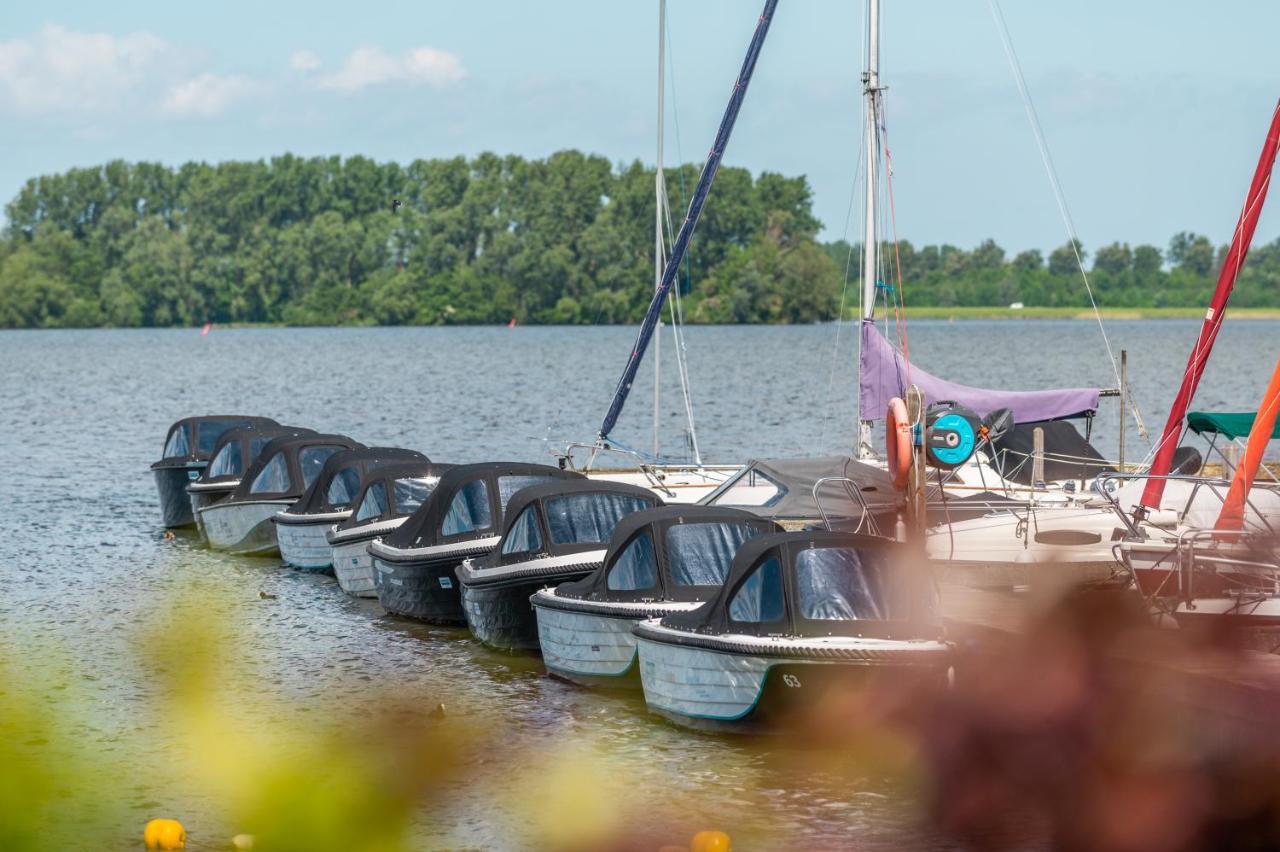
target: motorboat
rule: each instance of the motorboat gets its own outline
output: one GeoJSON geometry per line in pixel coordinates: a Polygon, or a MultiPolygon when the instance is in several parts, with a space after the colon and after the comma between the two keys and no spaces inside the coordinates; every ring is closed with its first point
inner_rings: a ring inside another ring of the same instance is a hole
{"type": "Polygon", "coordinates": [[[519,490],[551,480],[579,480],[582,475],[553,466],[515,462],[489,462],[452,467],[442,475],[438,484],[426,501],[392,532],[371,541],[368,550],[373,562],[375,587],[380,604],[390,613],[439,624],[461,624],[465,622],[455,570],[464,558],[487,555],[499,542],[508,504],[519,490]]]}
{"type": "Polygon", "coordinates": [[[167,529],[194,526],[194,515],[186,489],[208,465],[218,440],[227,430],[239,427],[274,426],[277,422],[269,418],[238,415],[207,415],[184,418],[172,424],[167,433],[161,459],[151,465],[159,496],[162,522],[167,529]]]}
{"type": "Polygon", "coordinates": [[[354,510],[348,518],[333,525],[327,532],[327,540],[331,547],[331,558],[336,578],[343,591],[355,597],[377,598],[372,561],[368,551],[369,543],[375,538],[389,534],[401,525],[407,517],[419,508],[439,483],[440,477],[451,465],[421,461],[389,464],[367,471],[362,478],[357,496],[353,502],[354,510]]]}
{"type": "Polygon", "coordinates": [[[485,644],[504,651],[535,650],[539,648],[537,621],[530,604],[531,594],[543,587],[582,578],[601,566],[612,534],[619,522],[630,514],[663,505],[651,490],[639,486],[588,480],[550,481],[523,489],[512,498],[506,514],[506,523],[499,543],[487,556],[464,559],[457,569],[463,613],[474,636],[485,644]]]}
{"type": "Polygon", "coordinates": [[[362,448],[362,444],[346,436],[331,434],[310,434],[277,437],[267,443],[255,461],[247,468],[235,490],[225,499],[199,510],[210,547],[244,555],[274,556],[279,551],[273,516],[294,504],[319,475],[329,457],[340,451],[362,448]]]}
{"type": "Polygon", "coordinates": [[[332,548],[327,539],[329,528],[351,516],[362,478],[365,473],[382,465],[400,462],[429,462],[428,458],[418,451],[396,448],[371,447],[336,452],[327,459],[320,471],[297,502],[271,518],[276,525],[276,535],[283,562],[293,567],[312,570],[326,570],[332,567],[332,548]]]}
{"type": "Polygon", "coordinates": [[[314,434],[314,430],[303,427],[279,425],[271,426],[234,428],[223,433],[214,447],[209,464],[185,489],[197,529],[202,538],[206,538],[200,509],[226,499],[236,489],[246,469],[251,466],[266,445],[274,438],[297,435],[314,434]]]}
{"type": "Polygon", "coordinates": [[[951,664],[951,651],[936,615],[936,589],[907,563],[907,546],[884,538],[844,532],[813,530],[757,536],[740,545],[724,584],[709,601],[697,608],[642,621],[634,627],[644,700],[651,711],[684,726],[750,732],[784,726],[819,710],[833,691],[870,689],[880,677],[942,682],[951,664]]]}
{"type": "Polygon", "coordinates": [[[753,537],[783,531],[776,523],[742,510],[722,507],[676,505],[642,511],[624,517],[616,526],[601,566],[585,578],[538,591],[530,598],[537,617],[538,638],[545,666],[552,675],[585,686],[612,688],[640,688],[633,628],[639,621],[697,608],[715,594],[723,584],[738,548],[753,537]]]}

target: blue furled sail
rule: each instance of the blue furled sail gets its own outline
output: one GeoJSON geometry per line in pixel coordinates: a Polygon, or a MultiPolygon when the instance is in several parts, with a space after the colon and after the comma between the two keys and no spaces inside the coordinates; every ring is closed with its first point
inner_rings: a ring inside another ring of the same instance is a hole
{"type": "Polygon", "coordinates": [[[766,0],[728,104],[694,192],[685,218],[678,233],[665,267],[662,278],[644,317],[632,353],[616,389],[600,431],[600,439],[607,438],[622,411],[647,347],[656,327],[667,296],[675,280],[719,166],[748,87],[775,10],[778,0],[766,0]]]}

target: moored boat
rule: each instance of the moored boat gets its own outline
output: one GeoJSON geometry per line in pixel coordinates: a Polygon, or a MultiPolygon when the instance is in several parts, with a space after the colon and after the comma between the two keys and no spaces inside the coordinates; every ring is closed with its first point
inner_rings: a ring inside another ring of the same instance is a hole
{"type": "Polygon", "coordinates": [[[501,540],[488,556],[465,559],[457,569],[464,615],[473,635],[486,645],[506,651],[539,649],[537,623],[529,597],[540,588],[586,576],[602,564],[613,529],[627,515],[663,504],[649,489],[627,484],[576,480],[545,483],[523,489],[511,499],[501,540]]]}
{"type": "Polygon", "coordinates": [[[272,517],[282,558],[286,565],[311,570],[324,570],[332,567],[332,548],[327,539],[329,528],[351,516],[363,474],[385,464],[414,461],[429,462],[426,456],[414,450],[395,448],[371,447],[336,452],[326,460],[321,470],[296,503],[272,517]]]}
{"type": "Polygon", "coordinates": [[[782,530],[777,524],[739,509],[697,506],[669,506],[629,514],[615,528],[602,566],[583,579],[538,591],[530,599],[536,613],[539,643],[548,673],[581,685],[612,688],[639,688],[635,637],[631,629],[642,620],[694,609],[713,596],[725,580],[739,546],[753,537],[782,530]]]}
{"type": "Polygon", "coordinates": [[[223,433],[233,428],[278,425],[270,418],[239,415],[206,415],[185,418],[172,424],[166,436],[162,458],[151,465],[159,496],[162,522],[166,528],[190,527],[196,522],[186,490],[188,485],[195,481],[208,465],[214,449],[223,433]]]}
{"type": "Polygon", "coordinates": [[[201,509],[226,499],[236,489],[246,469],[250,467],[267,444],[275,438],[295,435],[314,434],[314,430],[303,427],[276,425],[272,426],[255,426],[230,429],[222,434],[214,448],[208,465],[195,480],[186,487],[186,493],[198,532],[206,539],[201,509]]]}
{"type": "Polygon", "coordinates": [[[740,546],[723,587],[700,608],[640,622],[634,629],[645,701],[652,711],[688,727],[743,731],[770,728],[818,709],[832,690],[868,688],[879,677],[943,679],[950,664],[950,651],[934,614],[934,590],[905,564],[905,546],[883,538],[824,530],[759,536],[740,546]]]}
{"type": "Polygon", "coordinates": [[[423,461],[391,464],[368,471],[363,477],[351,516],[335,525],[327,531],[327,540],[331,547],[332,563],[339,586],[346,593],[356,597],[377,598],[373,567],[368,547],[372,539],[387,535],[399,527],[405,519],[421,506],[438,484],[441,476],[451,465],[423,461]]]}
{"type": "Polygon", "coordinates": [[[335,453],[364,446],[346,436],[330,434],[310,434],[275,438],[266,444],[258,457],[246,471],[235,489],[226,499],[199,510],[210,547],[244,555],[272,555],[278,553],[275,524],[270,521],[273,515],[293,505],[319,474],[328,458],[335,453]]]}
{"type": "Polygon", "coordinates": [[[433,623],[458,624],[465,622],[455,570],[465,557],[486,555],[498,544],[509,500],[521,489],[551,480],[582,479],[580,474],[545,465],[511,462],[489,462],[454,467],[446,472],[425,502],[393,532],[370,542],[368,549],[373,562],[375,586],[379,602],[388,612],[433,623]]]}

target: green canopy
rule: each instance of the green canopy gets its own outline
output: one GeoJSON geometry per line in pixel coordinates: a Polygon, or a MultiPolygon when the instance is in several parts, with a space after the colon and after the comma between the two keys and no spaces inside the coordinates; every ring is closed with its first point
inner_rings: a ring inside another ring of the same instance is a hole
{"type": "MultiPolygon", "coordinates": [[[[1187,415],[1187,424],[1190,429],[1199,434],[1221,434],[1230,439],[1247,436],[1254,424],[1255,412],[1227,413],[1205,412],[1192,412],[1187,415]]],[[[1271,434],[1272,439],[1280,439],[1280,420],[1278,420],[1271,434]]]]}

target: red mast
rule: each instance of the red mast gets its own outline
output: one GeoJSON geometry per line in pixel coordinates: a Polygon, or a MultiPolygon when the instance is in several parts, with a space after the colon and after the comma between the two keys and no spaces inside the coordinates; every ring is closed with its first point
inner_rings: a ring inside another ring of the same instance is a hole
{"type": "MultiPolygon", "coordinates": [[[[1278,102],[1258,164],[1201,330],[1191,353],[1181,386],[1176,396],[1149,472],[1152,477],[1162,477],[1168,474],[1184,418],[1196,389],[1225,316],[1225,310],[1240,270],[1244,264],[1267,192],[1280,138],[1280,104],[1278,102]]],[[[1137,512],[1141,515],[1147,509],[1159,508],[1166,480],[1159,478],[1152,478],[1147,480],[1137,512]]]]}

